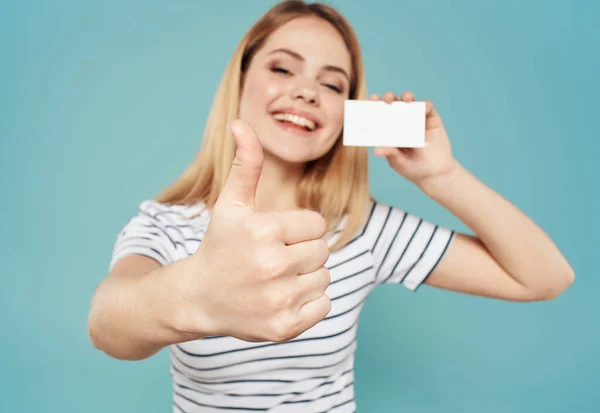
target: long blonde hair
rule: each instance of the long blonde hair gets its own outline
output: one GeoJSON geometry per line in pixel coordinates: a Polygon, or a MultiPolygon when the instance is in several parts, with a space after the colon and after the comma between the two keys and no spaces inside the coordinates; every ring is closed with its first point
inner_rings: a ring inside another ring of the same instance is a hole
{"type": "MultiPolygon", "coordinates": [[[[355,32],[345,18],[334,9],[321,3],[308,4],[300,0],[286,0],[274,6],[250,28],[237,47],[224,73],[214,99],[206,124],[201,148],[191,165],[176,181],[157,196],[156,201],[171,204],[190,204],[204,202],[209,209],[213,207],[226,181],[235,153],[235,139],[227,127],[227,123],[237,118],[244,75],[253,57],[271,33],[284,24],[299,17],[318,17],[332,24],[342,36],[351,55],[352,65],[350,99],[366,99],[366,85],[360,47],[355,32]]],[[[347,244],[354,236],[366,217],[368,204],[371,199],[368,186],[368,151],[364,147],[344,147],[341,135],[330,151],[322,157],[307,164],[298,189],[298,203],[300,207],[320,212],[328,222],[329,230],[333,230],[344,218],[344,227],[331,249],[336,250],[347,244]]]]}

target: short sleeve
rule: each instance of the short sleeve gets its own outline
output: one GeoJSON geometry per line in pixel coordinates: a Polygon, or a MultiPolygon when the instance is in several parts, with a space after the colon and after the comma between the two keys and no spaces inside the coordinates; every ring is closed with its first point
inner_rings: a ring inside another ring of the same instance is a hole
{"type": "Polygon", "coordinates": [[[397,208],[382,204],[376,204],[372,224],[377,231],[373,250],[376,284],[401,283],[411,291],[415,291],[427,278],[443,258],[456,235],[454,230],[440,226],[397,208]]]}
{"type": "Polygon", "coordinates": [[[123,257],[133,255],[142,255],[153,259],[164,266],[176,261],[177,251],[176,246],[173,240],[169,235],[167,230],[169,224],[158,215],[161,212],[157,210],[154,201],[144,201],[139,206],[137,215],[133,216],[127,223],[117,237],[113,250],[110,267],[123,257]]]}

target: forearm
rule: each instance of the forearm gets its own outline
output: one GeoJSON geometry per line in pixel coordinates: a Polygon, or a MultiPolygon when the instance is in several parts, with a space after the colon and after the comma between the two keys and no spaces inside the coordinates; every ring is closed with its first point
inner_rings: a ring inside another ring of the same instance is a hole
{"type": "Polygon", "coordinates": [[[559,290],[573,281],[573,271],[554,243],[541,228],[516,207],[478,180],[463,167],[458,166],[453,173],[443,178],[430,180],[421,185],[421,189],[434,200],[447,209],[471,229],[498,263],[505,271],[526,288],[536,291],[544,291],[549,288],[559,290]]]}
{"type": "Polygon", "coordinates": [[[93,296],[88,324],[89,334],[94,346],[114,358],[128,360],[140,360],[151,356],[170,344],[187,341],[197,337],[176,328],[181,317],[181,304],[173,286],[174,272],[183,270],[186,262],[176,262],[168,266],[154,269],[134,275],[106,277],[93,296]]]}

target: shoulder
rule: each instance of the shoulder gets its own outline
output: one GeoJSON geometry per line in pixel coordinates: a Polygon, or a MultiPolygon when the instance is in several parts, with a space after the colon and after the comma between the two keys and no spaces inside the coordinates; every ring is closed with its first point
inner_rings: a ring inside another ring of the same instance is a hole
{"type": "Polygon", "coordinates": [[[182,242],[191,238],[199,238],[195,235],[205,232],[209,222],[210,216],[209,210],[203,202],[187,205],[161,203],[154,200],[144,200],[138,205],[137,214],[131,217],[124,230],[131,229],[143,230],[150,228],[163,233],[172,240],[182,242]]]}
{"type": "Polygon", "coordinates": [[[416,217],[403,209],[384,202],[382,202],[372,197],[367,216],[361,232],[367,237],[378,237],[382,230],[399,223],[403,220],[410,216],[416,217]]]}
{"type": "MultiPolygon", "coordinates": [[[[371,197],[360,219],[361,222],[353,232],[353,239],[350,244],[354,243],[355,241],[368,239],[376,237],[379,233],[389,222],[391,215],[401,216],[406,213],[401,209],[379,201],[371,197]]],[[[345,214],[340,220],[332,232],[331,245],[335,242],[340,233],[344,231],[349,224],[349,215],[345,214]]]]}
{"type": "Polygon", "coordinates": [[[178,222],[183,223],[197,219],[201,217],[206,217],[208,210],[203,202],[189,205],[169,204],[157,202],[156,200],[149,199],[143,201],[139,204],[137,209],[138,215],[146,216],[164,222],[178,222]]]}
{"type": "Polygon", "coordinates": [[[135,254],[150,256],[160,263],[165,265],[189,254],[200,242],[208,225],[209,211],[204,203],[198,203],[191,205],[181,205],[160,203],[154,200],[148,199],[138,204],[136,212],[131,215],[117,236],[113,252],[113,264],[118,259],[126,255],[135,254]]]}
{"type": "Polygon", "coordinates": [[[434,222],[424,218],[417,213],[383,202],[374,199],[372,203],[370,214],[365,226],[365,234],[374,238],[380,241],[382,237],[391,236],[394,240],[398,237],[413,237],[417,235],[426,237],[426,238],[443,233],[448,233],[448,228],[443,227],[434,222]]]}
{"type": "Polygon", "coordinates": [[[371,250],[377,263],[377,283],[401,282],[414,291],[427,277],[444,255],[455,234],[453,230],[426,219],[416,214],[385,203],[374,201],[372,212],[365,231],[371,242],[371,250]]]}

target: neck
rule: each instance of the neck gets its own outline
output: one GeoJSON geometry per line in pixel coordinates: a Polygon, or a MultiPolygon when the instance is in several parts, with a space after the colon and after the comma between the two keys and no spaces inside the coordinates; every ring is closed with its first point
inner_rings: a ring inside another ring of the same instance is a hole
{"type": "Polygon", "coordinates": [[[304,169],[304,165],[291,165],[280,160],[265,153],[262,171],[258,186],[255,200],[256,210],[262,212],[288,210],[298,208],[297,199],[297,188],[304,169]]]}

